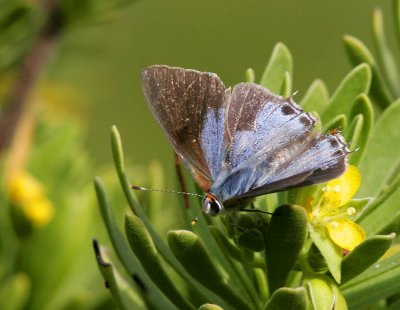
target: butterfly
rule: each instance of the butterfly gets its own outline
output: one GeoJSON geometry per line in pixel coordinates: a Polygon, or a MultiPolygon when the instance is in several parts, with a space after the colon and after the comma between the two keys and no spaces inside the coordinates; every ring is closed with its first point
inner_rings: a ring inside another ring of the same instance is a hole
{"type": "Polygon", "coordinates": [[[143,70],[141,76],[142,87],[150,110],[156,119],[178,155],[200,188],[206,193],[202,203],[202,208],[205,213],[212,216],[239,209],[254,197],[298,187],[325,182],[341,175],[346,170],[348,149],[345,140],[337,130],[324,134],[315,129],[317,120],[311,113],[307,113],[290,98],[284,98],[255,83],[240,83],[227,89],[217,74],[163,65],[154,65],[143,70]]]}

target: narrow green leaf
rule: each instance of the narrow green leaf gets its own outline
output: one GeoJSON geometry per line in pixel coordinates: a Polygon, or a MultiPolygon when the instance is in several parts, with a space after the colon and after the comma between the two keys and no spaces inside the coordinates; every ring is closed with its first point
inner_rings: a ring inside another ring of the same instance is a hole
{"type": "Polygon", "coordinates": [[[388,186],[387,182],[392,175],[393,169],[396,169],[396,165],[400,157],[398,149],[399,148],[393,147],[399,144],[400,138],[399,122],[400,116],[400,100],[398,100],[389,107],[380,117],[374,129],[366,146],[365,151],[359,165],[359,169],[363,178],[361,186],[356,195],[358,197],[366,197],[377,196],[378,193],[388,186]]]}
{"type": "Polygon", "coordinates": [[[140,268],[140,264],[134,256],[130,252],[129,247],[117,225],[115,219],[112,215],[108,197],[101,179],[97,177],[94,180],[94,184],[96,193],[100,208],[101,214],[109,236],[117,255],[121,262],[125,267],[130,274],[137,273],[142,277],[146,273],[140,268]]]}
{"type": "Polygon", "coordinates": [[[390,49],[386,39],[384,28],[383,17],[383,12],[378,8],[373,11],[372,27],[372,31],[376,52],[377,50],[378,59],[383,68],[382,73],[384,79],[387,86],[391,88],[392,97],[396,93],[397,95],[396,97],[400,94],[400,84],[397,82],[400,81],[399,68],[394,56],[390,49]]]}
{"type": "MultiPolygon", "coordinates": [[[[98,267],[105,281],[105,285],[112,295],[118,309],[145,309],[145,305],[143,304],[143,300],[148,304],[151,304],[151,302],[147,297],[147,293],[145,287],[141,287],[139,284],[139,289],[143,298],[142,300],[136,296],[133,287],[129,286],[121,277],[110,263],[105,261],[103,257],[104,253],[101,250],[96,240],[94,240],[93,243],[95,253],[98,267]]],[[[160,306],[164,306],[168,309],[177,309],[167,302],[164,304],[160,302],[160,306]]]]}
{"type": "MultiPolygon", "coordinates": [[[[197,204],[195,203],[193,207],[187,209],[185,208],[181,211],[188,222],[187,227],[196,233],[207,247],[207,251],[213,254],[214,263],[219,266],[229,275],[229,283],[233,286],[237,287],[238,291],[243,292],[255,306],[260,303],[259,298],[255,292],[254,285],[243,268],[239,265],[235,263],[229,255],[227,255],[219,245],[215,237],[208,228],[214,224],[218,226],[220,218],[214,218],[207,216],[203,213],[198,214],[201,207],[198,200],[196,200],[197,204]],[[190,224],[194,218],[198,219],[195,225],[190,224]]],[[[189,192],[196,192],[196,189],[188,187],[189,192]]],[[[194,185],[192,181],[188,185],[194,185]]],[[[203,194],[200,190],[199,194],[203,194]]]]}
{"type": "Polygon", "coordinates": [[[311,239],[320,251],[322,255],[325,259],[328,266],[329,270],[338,284],[341,280],[341,267],[342,255],[339,247],[335,244],[333,242],[330,238],[327,231],[325,227],[314,227],[309,225],[310,229],[309,230],[311,239]]]}
{"type": "Polygon", "coordinates": [[[353,153],[350,154],[349,158],[349,162],[354,165],[354,164],[355,163],[350,160],[352,155],[360,150],[359,144],[362,136],[364,132],[363,131],[363,126],[364,120],[363,115],[359,114],[352,120],[349,127],[346,131],[345,137],[349,144],[350,149],[353,153]]]}
{"type": "Polygon", "coordinates": [[[237,247],[228,240],[225,236],[218,228],[214,226],[210,226],[209,228],[211,232],[214,236],[221,248],[233,258],[237,260],[239,262],[246,265],[253,267],[259,268],[263,268],[266,266],[265,265],[264,261],[254,260],[247,260],[243,258],[243,252],[237,247]]]}
{"type": "Polygon", "coordinates": [[[350,155],[349,162],[354,165],[357,165],[360,161],[365,151],[367,142],[369,138],[372,131],[374,119],[373,107],[369,99],[365,94],[361,94],[361,95],[357,97],[353,105],[350,115],[350,119],[354,119],[358,115],[363,115],[362,124],[358,127],[362,127],[362,131],[358,133],[357,142],[353,139],[347,140],[352,142],[352,147],[359,149],[350,155]]]}
{"type": "Polygon", "coordinates": [[[322,255],[320,250],[319,250],[315,244],[312,244],[307,254],[307,259],[306,261],[313,271],[318,273],[323,272],[329,271],[326,260],[325,259],[322,255]]]}
{"type": "Polygon", "coordinates": [[[394,217],[390,219],[389,223],[388,223],[384,226],[378,231],[378,234],[384,234],[395,233],[397,236],[400,235],[400,212],[398,212],[394,217]]]}
{"type": "Polygon", "coordinates": [[[224,250],[226,252],[231,256],[240,262],[242,262],[242,251],[228,240],[217,227],[211,226],[209,228],[211,232],[214,236],[218,243],[224,250]]]}
{"type": "Polygon", "coordinates": [[[353,64],[358,65],[361,63],[365,63],[371,66],[375,66],[375,60],[372,54],[369,50],[363,43],[362,41],[355,37],[350,35],[345,35],[343,38],[345,45],[345,46],[353,64]]]}
{"type": "Polygon", "coordinates": [[[290,53],[286,46],[282,43],[277,43],[274,48],[268,64],[262,76],[260,83],[263,86],[267,88],[274,93],[278,94],[282,90],[282,86],[285,78],[285,73],[288,72],[292,76],[292,58],[290,53]]]}
{"type": "MultiPolygon", "coordinates": [[[[371,199],[371,201],[359,216],[358,221],[363,223],[363,226],[365,226],[369,232],[375,232],[376,227],[380,227],[390,225],[390,221],[389,224],[386,219],[386,215],[392,217],[394,221],[397,217],[393,217],[397,213],[397,209],[390,206],[396,204],[400,196],[400,174],[397,174],[397,176],[384,191],[381,192],[377,198],[371,199]],[[379,213],[378,217],[382,217],[384,221],[380,221],[376,218],[379,213]],[[373,213],[375,212],[380,212],[374,215],[373,213]],[[373,228],[369,226],[375,226],[373,228]]],[[[388,234],[381,231],[377,234],[388,234]]],[[[387,233],[395,232],[396,231],[391,231],[387,233]]]]}
{"type": "Polygon", "coordinates": [[[265,276],[264,267],[263,269],[257,268],[255,268],[254,271],[255,280],[257,284],[257,290],[261,298],[261,300],[267,300],[269,299],[269,295],[268,286],[267,280],[265,276]]]}
{"type": "Polygon", "coordinates": [[[220,299],[212,292],[203,286],[200,287],[198,283],[182,266],[171,252],[154,228],[146,216],[137,199],[130,188],[124,168],[123,157],[123,151],[121,139],[117,127],[113,125],[111,132],[111,142],[112,150],[116,171],[126,199],[133,213],[141,219],[149,232],[158,251],[177,273],[182,276],[182,278],[186,280],[191,290],[204,294],[210,301],[220,303],[220,299]]]}
{"type": "Polygon", "coordinates": [[[303,207],[295,205],[284,205],[277,208],[272,215],[271,221],[265,235],[267,273],[269,288],[271,293],[281,287],[285,286],[286,281],[291,270],[294,265],[306,239],[307,233],[307,215],[303,207]]]}
{"type": "Polygon", "coordinates": [[[321,115],[329,104],[329,94],[326,86],[322,80],[315,80],[311,84],[306,93],[300,102],[300,104],[304,109],[306,111],[314,111],[321,115]]]}
{"type": "Polygon", "coordinates": [[[314,277],[305,279],[304,284],[307,287],[312,304],[314,308],[312,309],[332,309],[334,305],[335,301],[335,295],[332,287],[334,284],[331,278],[327,276],[321,275],[315,275],[314,277]]]}
{"type": "Polygon", "coordinates": [[[279,204],[278,203],[278,194],[276,193],[272,193],[265,196],[266,206],[266,211],[272,213],[276,208],[279,204]]]}
{"type": "Polygon", "coordinates": [[[248,68],[245,73],[245,81],[250,83],[254,83],[255,81],[255,74],[254,69],[250,68],[248,68]]]}
{"type": "Polygon", "coordinates": [[[275,291],[271,297],[271,299],[265,304],[264,310],[279,310],[288,309],[305,310],[308,308],[307,295],[305,288],[301,287],[297,288],[288,288],[284,287],[275,291]]]}
{"type": "Polygon", "coordinates": [[[114,165],[116,166],[117,171],[123,171],[125,170],[123,149],[119,133],[117,128],[114,124],[111,129],[111,147],[114,161],[114,165]]]}
{"type": "Polygon", "coordinates": [[[281,89],[279,93],[279,94],[285,98],[288,98],[292,96],[292,80],[291,76],[289,72],[285,72],[283,81],[281,89]]]}
{"type": "Polygon", "coordinates": [[[394,0],[393,2],[392,0],[393,7],[394,21],[395,27],[395,31],[398,47],[400,50],[400,1],[398,0],[394,0]]]}
{"type": "Polygon", "coordinates": [[[358,220],[359,224],[364,228],[367,235],[380,234],[385,234],[395,232],[399,228],[397,223],[400,212],[398,207],[398,203],[400,198],[399,180],[397,180],[395,186],[389,186],[388,191],[392,193],[387,196],[386,193],[372,201],[365,209],[365,211],[361,213],[360,217],[358,220]],[[392,188],[396,190],[392,192],[392,188]]]}
{"type": "Polygon", "coordinates": [[[386,235],[374,236],[370,237],[360,244],[343,259],[342,266],[342,283],[346,282],[357,276],[368,268],[384,255],[391,245],[396,235],[391,233],[390,235],[386,235]]]}
{"type": "MultiPolygon", "coordinates": [[[[377,68],[376,62],[371,53],[365,45],[358,39],[351,36],[347,35],[344,37],[344,41],[347,52],[353,65],[358,65],[364,63],[368,64],[372,70],[372,74],[371,95],[377,105],[383,109],[390,105],[390,104],[393,99],[388,89],[383,81],[382,77],[377,68]]],[[[364,93],[368,93],[368,91],[363,91],[364,93]]]]}
{"type": "Polygon", "coordinates": [[[196,308],[192,305],[183,297],[169,277],[162,266],[157,250],[150,235],[146,229],[142,221],[134,215],[127,214],[125,218],[125,228],[127,237],[131,248],[150,277],[154,282],[173,303],[180,309],[194,309],[196,308]]]}
{"type": "MultiPolygon", "coordinates": [[[[99,178],[95,178],[94,182],[97,198],[99,202],[101,214],[106,227],[114,249],[120,261],[127,271],[130,276],[137,275],[149,290],[151,294],[149,298],[149,302],[160,302],[160,305],[166,304],[170,304],[170,302],[154,284],[143,269],[136,256],[132,254],[127,243],[118,227],[114,218],[110,211],[110,208],[107,195],[103,184],[99,178]],[[154,301],[155,298],[158,301],[154,301]]],[[[108,275],[113,272],[107,269],[101,272],[106,272],[108,275]]],[[[96,253],[100,255],[100,252],[96,253]]]]}
{"type": "Polygon", "coordinates": [[[229,304],[235,308],[244,309],[251,309],[250,305],[229,286],[227,284],[223,276],[217,268],[209,254],[201,241],[193,232],[182,230],[178,231],[170,231],[168,234],[168,243],[172,251],[177,258],[188,272],[201,283],[226,300],[229,304]]]}
{"type": "Polygon", "coordinates": [[[348,308],[346,300],[342,294],[342,293],[336,285],[334,285],[333,288],[335,296],[335,304],[333,310],[347,310],[348,308]]]}
{"type": "Polygon", "coordinates": [[[214,304],[205,304],[201,305],[198,309],[199,310],[222,310],[224,309],[219,306],[214,304]]]}
{"type": "Polygon", "coordinates": [[[342,131],[346,130],[347,128],[347,120],[346,115],[342,114],[341,114],[339,115],[338,115],[332,119],[324,125],[323,130],[324,132],[328,132],[332,130],[338,129],[342,131]]]}
{"type": "Polygon", "coordinates": [[[400,252],[382,261],[379,261],[357,277],[353,279],[341,286],[341,290],[347,301],[350,309],[364,309],[382,299],[392,295],[400,290],[400,252]]]}
{"type": "Polygon", "coordinates": [[[344,114],[348,117],[355,99],[362,93],[368,93],[371,81],[371,72],[370,67],[366,64],[360,64],[351,71],[341,82],[332,96],[330,103],[321,116],[322,122],[324,124],[330,121],[331,119],[340,114],[344,114]]]}

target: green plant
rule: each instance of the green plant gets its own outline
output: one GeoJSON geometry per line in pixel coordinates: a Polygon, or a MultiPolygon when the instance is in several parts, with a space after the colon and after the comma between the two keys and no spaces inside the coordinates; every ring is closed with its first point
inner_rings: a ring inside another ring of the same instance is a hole
{"type": "MultiPolygon", "coordinates": [[[[346,307],[345,295],[350,306],[365,307],[381,299],[395,294],[400,288],[394,281],[398,278],[399,266],[393,264],[400,257],[396,254],[375,264],[391,245],[398,231],[396,219],[391,223],[384,222],[372,213],[382,209],[394,216],[396,203],[390,199],[398,187],[396,178],[391,176],[384,192],[376,190],[382,185],[382,178],[369,179],[362,172],[371,165],[369,152],[375,152],[377,143],[382,144],[379,149],[384,150],[394,143],[390,133],[397,133],[393,128],[400,118],[396,101],[380,115],[375,126],[372,105],[367,96],[371,81],[371,70],[367,64],[360,64],[348,74],[330,98],[322,81],[315,81],[300,102],[306,109],[315,110],[327,124],[323,127],[328,130],[341,127],[344,134],[359,150],[351,154],[349,162],[360,167],[363,180],[357,195],[364,197],[375,195],[374,199],[350,199],[352,195],[345,202],[345,210],[354,209],[357,217],[352,217],[366,230],[367,238],[345,256],[324,227],[313,223],[304,208],[310,198],[319,196],[324,186],[315,186],[262,197],[256,203],[260,210],[276,211],[270,218],[264,215],[239,213],[220,218],[207,218],[201,215],[196,225],[191,225],[191,220],[198,215],[199,205],[186,209],[182,207],[185,230],[170,231],[167,236],[168,247],[151,224],[134,194],[130,189],[124,166],[121,141],[116,128],[112,129],[112,147],[117,174],[132,212],[126,215],[125,229],[127,241],[117,226],[111,212],[111,207],[100,179],[96,179],[95,185],[104,220],[116,252],[130,280],[123,280],[112,265],[103,261],[101,251],[96,244],[96,251],[100,269],[112,294],[121,308],[149,306],[161,309],[193,308],[209,302],[227,309],[282,309],[283,305],[295,304],[298,309],[306,308],[308,303],[317,309],[334,306],[338,310],[346,307]],[[376,294],[367,294],[364,285],[374,282],[376,294]],[[363,277],[369,280],[359,283],[363,277]]],[[[291,94],[291,57],[285,45],[277,44],[262,79],[262,84],[285,95],[291,94]]],[[[379,161],[387,160],[382,152],[379,161]]],[[[249,70],[247,76],[255,76],[249,70]]],[[[392,159],[386,166],[394,163],[392,159]]],[[[203,305],[204,309],[212,307],[203,305]]]]}
{"type": "MultiPolygon", "coordinates": [[[[86,244],[92,235],[100,234],[95,219],[97,215],[90,187],[90,177],[93,173],[82,141],[81,128],[75,121],[62,122],[51,116],[39,102],[46,101],[35,92],[48,65],[51,54],[65,30],[79,22],[89,24],[107,18],[121,6],[129,1],[119,0],[109,1],[105,4],[98,1],[40,0],[36,1],[22,0],[9,1],[0,0],[0,108],[0,163],[2,186],[0,192],[0,304],[2,309],[64,309],[71,307],[84,309],[108,307],[109,297],[97,288],[96,269],[90,262],[90,252],[86,244]]],[[[56,101],[58,113],[62,104],[56,101]]],[[[61,97],[58,91],[57,100],[61,97]]]]}
{"type": "MultiPolygon", "coordinates": [[[[59,309],[71,306],[80,309],[98,308],[102,305],[107,305],[108,299],[98,284],[96,267],[90,263],[91,255],[87,244],[93,234],[101,234],[100,227],[96,218],[98,217],[90,185],[90,177],[93,173],[88,154],[83,148],[83,141],[79,126],[71,120],[62,124],[53,122],[48,119],[42,119],[39,123],[32,141],[33,145],[29,157],[23,170],[9,174],[7,180],[3,180],[3,184],[0,196],[1,205],[0,212],[0,303],[4,309],[59,309]]],[[[2,172],[10,167],[19,155],[6,161],[2,159],[1,164],[2,172]]]]}
{"type": "MultiPolygon", "coordinates": [[[[398,125],[400,118],[400,103],[396,89],[400,81],[392,65],[389,51],[379,27],[380,13],[376,11],[374,17],[375,40],[382,63],[381,68],[359,40],[347,36],[344,41],[355,66],[341,82],[333,94],[329,95],[325,84],[319,80],[314,81],[300,101],[304,109],[320,116],[322,127],[328,131],[340,128],[353,151],[349,157],[350,168],[342,177],[322,185],[308,187],[258,198],[255,203],[258,209],[273,212],[272,216],[239,212],[222,217],[212,218],[199,214],[200,207],[194,200],[189,204],[183,200],[180,209],[183,221],[181,229],[169,231],[166,239],[160,236],[139,201],[129,187],[130,179],[125,168],[121,140],[117,128],[113,127],[111,137],[115,168],[130,210],[125,217],[125,236],[117,224],[104,186],[100,178],[95,178],[95,187],[103,219],[121,267],[111,263],[103,248],[95,240],[94,245],[99,268],[116,303],[121,309],[221,309],[366,309],[374,305],[387,309],[397,309],[400,304],[400,255],[396,237],[400,229],[399,221],[400,215],[397,202],[400,193],[399,156],[396,146],[400,140],[398,125]]],[[[262,85],[284,96],[292,95],[292,57],[284,44],[277,44],[260,81],[262,85]]],[[[254,71],[250,69],[246,72],[246,81],[255,81],[254,71]]],[[[399,33],[399,1],[394,1],[399,33]]]]}

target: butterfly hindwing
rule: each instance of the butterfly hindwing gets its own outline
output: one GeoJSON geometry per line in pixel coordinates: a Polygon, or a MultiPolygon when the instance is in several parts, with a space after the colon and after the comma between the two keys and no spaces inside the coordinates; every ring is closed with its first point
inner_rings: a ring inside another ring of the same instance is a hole
{"type": "Polygon", "coordinates": [[[245,198],[253,197],[270,193],[289,189],[295,187],[305,186],[315,184],[326,182],[339,176],[346,170],[347,160],[346,156],[349,152],[347,146],[342,137],[338,134],[329,134],[327,135],[321,135],[312,140],[309,147],[291,161],[291,164],[278,170],[273,178],[267,183],[259,187],[253,188],[237,197],[238,198],[245,198]]]}
{"type": "Polygon", "coordinates": [[[259,187],[269,182],[274,176],[278,170],[290,164],[291,160],[306,149],[316,134],[312,133],[316,120],[310,113],[306,113],[289,98],[284,98],[274,95],[261,86],[251,83],[240,83],[234,87],[226,105],[225,146],[225,168],[215,181],[210,190],[224,200],[243,194],[254,188],[259,187]]]}

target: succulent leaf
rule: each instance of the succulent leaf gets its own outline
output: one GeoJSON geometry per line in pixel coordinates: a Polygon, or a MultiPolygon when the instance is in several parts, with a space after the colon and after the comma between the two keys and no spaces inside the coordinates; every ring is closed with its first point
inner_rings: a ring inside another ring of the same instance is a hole
{"type": "Polygon", "coordinates": [[[280,93],[284,84],[286,72],[291,76],[292,74],[292,58],[290,53],[287,47],[283,43],[279,43],[275,45],[269,61],[262,75],[260,83],[263,86],[267,88],[274,93],[280,93]]]}

